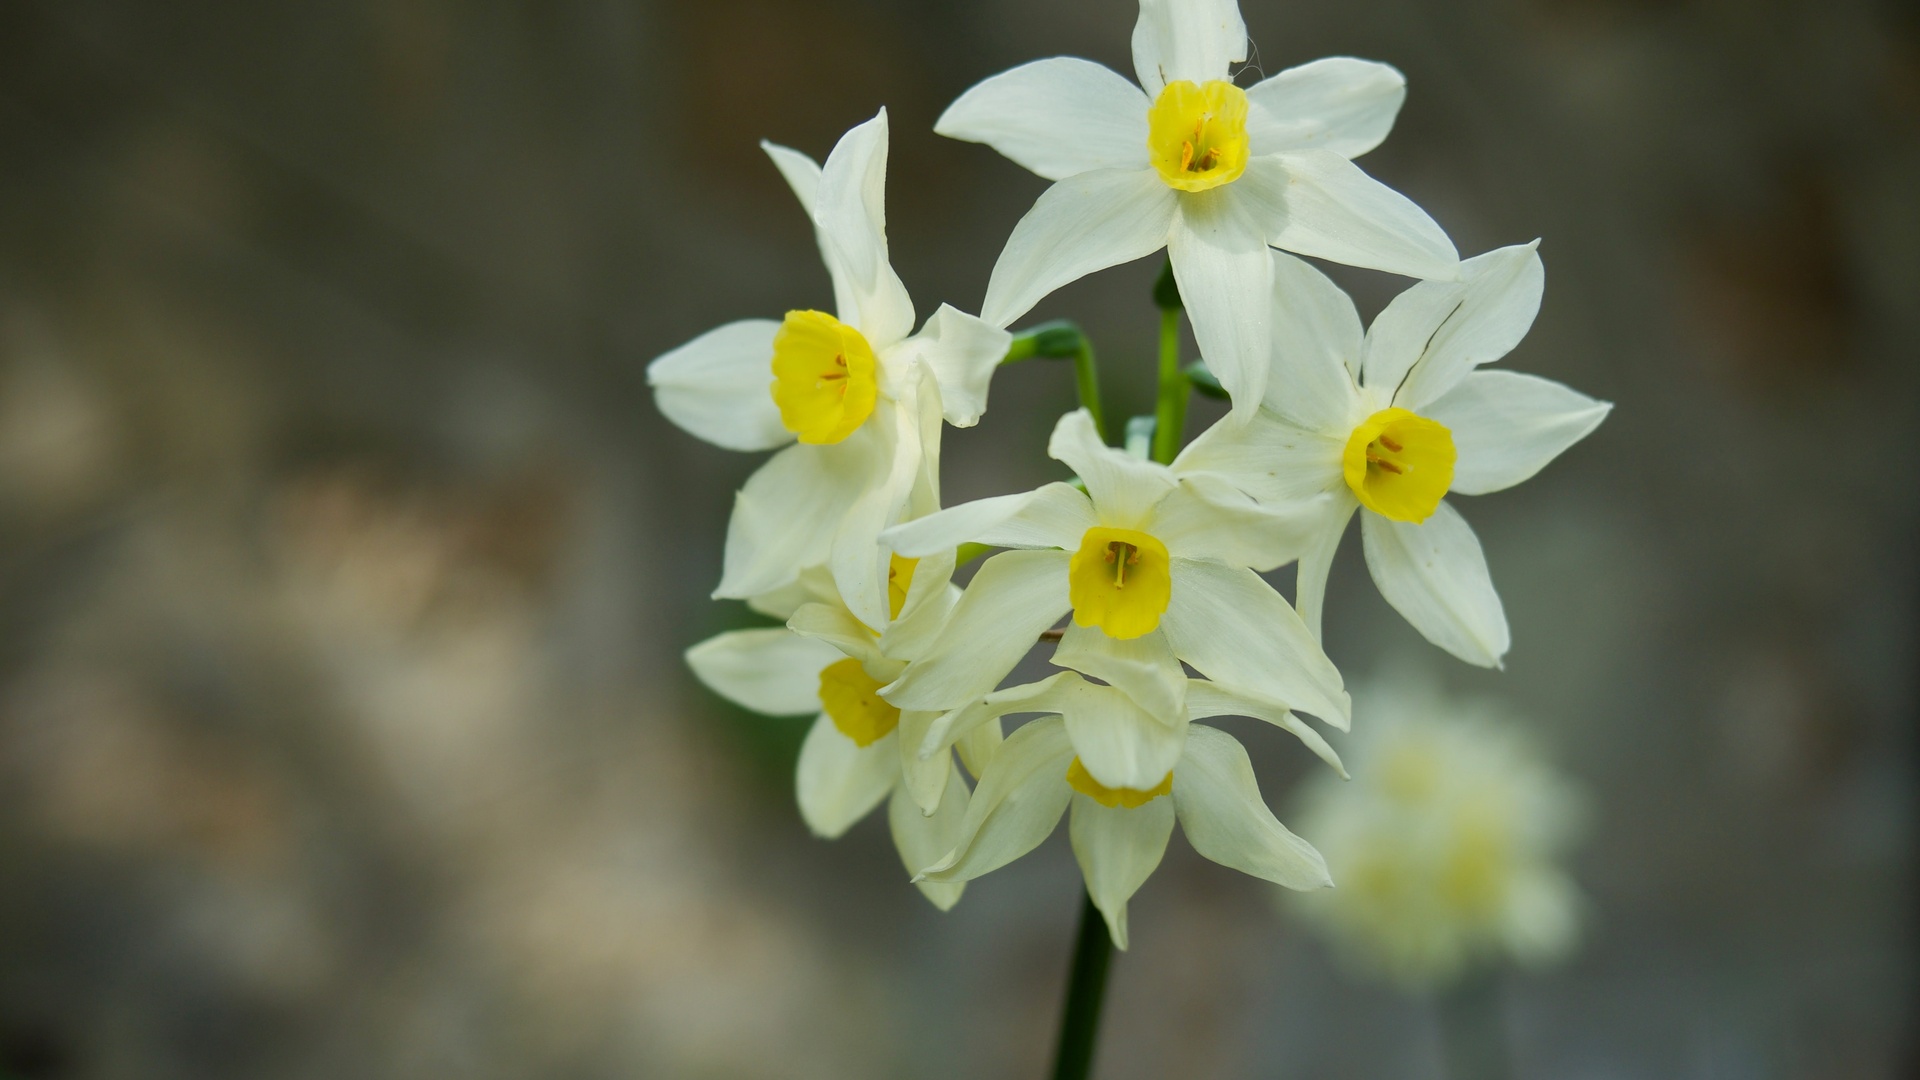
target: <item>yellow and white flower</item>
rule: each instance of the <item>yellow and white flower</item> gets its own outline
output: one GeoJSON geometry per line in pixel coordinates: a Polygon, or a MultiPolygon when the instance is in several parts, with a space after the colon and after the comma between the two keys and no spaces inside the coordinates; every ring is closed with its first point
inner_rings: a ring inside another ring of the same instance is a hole
{"type": "Polygon", "coordinates": [[[1176,818],[1196,851],[1213,861],[1293,889],[1320,889],[1332,884],[1322,855],[1279,822],[1262,799],[1246,751],[1227,733],[1189,720],[1220,715],[1253,715],[1278,724],[1297,735],[1338,771],[1340,761],[1325,741],[1281,708],[1203,680],[1193,680],[1173,725],[1172,751],[1150,779],[1132,784],[1110,784],[1099,779],[1082,733],[1107,727],[1115,714],[1138,707],[1118,688],[1089,682],[1065,671],[1039,683],[1010,688],[967,710],[962,726],[996,723],[1002,714],[1038,712],[1052,714],[1025,724],[1009,735],[983,774],[963,820],[962,839],[949,855],[924,869],[919,881],[961,882],[987,874],[1037,847],[1071,807],[1070,837],[1089,895],[1105,917],[1115,945],[1128,947],[1127,903],[1159,864],[1176,818]]]}
{"type": "MultiPolygon", "coordinates": [[[[1190,474],[1213,476],[1276,508],[1327,498],[1329,511],[1299,561],[1297,608],[1318,636],[1328,571],[1346,523],[1360,507],[1366,562],[1380,593],[1429,640],[1469,663],[1498,667],[1511,638],[1480,544],[1468,524],[1443,496],[1490,494],[1524,481],[1597,427],[1612,407],[1547,379],[1508,371],[1475,370],[1507,354],[1529,330],[1540,304],[1545,274],[1534,243],[1503,248],[1462,263],[1458,282],[1422,282],[1395,298],[1364,334],[1352,301],[1321,273],[1299,260],[1277,253],[1271,302],[1275,345],[1266,400],[1254,419],[1240,428],[1213,427],[1184,449],[1174,467],[1190,474]]],[[[1291,533],[1299,524],[1291,513],[1284,524],[1291,533]]]]}
{"type": "Polygon", "coordinates": [[[1578,941],[1581,894],[1559,863],[1582,818],[1582,798],[1570,783],[1541,760],[1511,720],[1490,704],[1450,701],[1427,679],[1407,678],[1355,690],[1367,722],[1346,747],[1357,780],[1348,785],[1315,778],[1301,790],[1296,816],[1303,834],[1313,838],[1342,883],[1336,898],[1295,897],[1297,909],[1321,926],[1340,949],[1363,966],[1414,989],[1438,989],[1477,964],[1503,959],[1536,966],[1565,956],[1578,941]]]}
{"type": "MultiPolygon", "coordinates": [[[[894,680],[949,614],[960,591],[948,582],[953,566],[951,554],[917,561],[893,557],[887,587],[891,621],[880,634],[868,628],[841,601],[825,568],[813,568],[783,590],[753,599],[757,610],[788,619],[788,626],[723,633],[688,650],[688,664],[707,687],[746,708],[769,715],[818,714],[802,746],[796,769],[796,798],[804,820],[817,836],[837,838],[886,798],[892,836],[907,870],[915,872],[959,841],[969,791],[949,752],[922,755],[917,751],[937,713],[901,710],[878,696],[879,687],[894,680]]],[[[977,725],[957,741],[962,756],[977,773],[1000,743],[998,722],[977,725]]],[[[943,911],[959,900],[959,883],[923,881],[919,888],[943,911]]]]}
{"type": "Polygon", "coordinates": [[[1256,572],[1292,559],[1300,541],[1237,492],[1202,491],[1208,484],[1102,444],[1085,409],[1063,416],[1051,437],[1048,453],[1074,470],[1086,490],[1064,483],[957,506],[891,529],[882,539],[905,557],[930,556],[969,541],[1017,549],[987,559],[938,635],[883,696],[902,708],[951,711],[985,697],[1058,619],[1072,613],[1052,661],[1122,688],[1144,721],[1109,725],[1104,734],[1125,744],[1119,751],[1083,754],[1099,782],[1115,786],[1151,785],[1164,775],[1167,746],[1154,729],[1175,726],[1187,687],[1182,661],[1219,683],[1279,707],[1303,710],[1344,728],[1350,707],[1338,672],[1290,606],[1256,572]]]}
{"type": "Polygon", "coordinates": [[[1018,223],[993,271],[981,317],[1008,326],[1048,293],[1089,273],[1167,249],[1201,352],[1244,419],[1261,399],[1267,374],[1267,300],[1272,280],[1268,245],[1338,262],[1424,278],[1452,277],[1458,254],[1438,224],[1409,200],[1369,177],[1350,161],[1383,141],[1405,96],[1404,77],[1388,65],[1335,57],[1286,70],[1244,91],[1232,83],[1230,67],[1246,57],[1247,37],[1235,0],[1142,0],[1132,43],[1138,86],[1099,64],[1069,57],[1036,61],[989,78],[957,98],[935,125],[941,135],[987,144],[1054,184],[1018,223]]]}
{"type": "Polygon", "coordinates": [[[660,409],[681,428],[716,445],[744,451],[784,448],[755,473],[738,494],[726,539],[723,576],[714,596],[743,599],[789,585],[805,567],[827,563],[849,608],[870,627],[885,625],[887,558],[874,540],[884,528],[902,519],[916,483],[937,491],[940,423],[972,426],[986,408],[988,383],[1011,338],[1005,331],[944,304],[915,335],[913,304],[888,259],[884,209],[888,131],[886,110],[842,137],[822,168],[798,151],[763,143],[812,220],[835,293],[835,313],[798,309],[781,320],[743,320],[717,328],[652,361],[647,372],[660,409]]]}

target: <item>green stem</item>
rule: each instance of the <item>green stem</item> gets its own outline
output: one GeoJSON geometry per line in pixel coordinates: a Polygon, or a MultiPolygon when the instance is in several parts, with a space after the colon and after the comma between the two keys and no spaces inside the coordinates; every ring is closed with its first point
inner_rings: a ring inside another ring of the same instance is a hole
{"type": "Polygon", "coordinates": [[[1087,895],[1083,900],[1067,995],[1061,1017],[1060,1032],[1053,1080],[1086,1080],[1090,1073],[1112,951],[1112,944],[1104,919],[1087,895]]]}
{"type": "Polygon", "coordinates": [[[1164,464],[1171,464],[1180,448],[1188,402],[1191,390],[1188,376],[1181,369],[1179,361],[1179,333],[1181,310],[1175,306],[1161,309],[1159,352],[1159,375],[1152,460],[1164,464]]]}

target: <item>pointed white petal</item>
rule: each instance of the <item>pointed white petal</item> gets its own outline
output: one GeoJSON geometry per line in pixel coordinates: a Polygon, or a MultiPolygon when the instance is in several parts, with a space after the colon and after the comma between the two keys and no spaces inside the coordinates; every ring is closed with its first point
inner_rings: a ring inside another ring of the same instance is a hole
{"type": "MultiPolygon", "coordinates": [[[[916,751],[926,737],[931,725],[942,714],[926,711],[902,710],[895,741],[898,747],[902,774],[902,789],[921,814],[933,814],[946,797],[952,768],[952,754],[944,753],[923,757],[916,751]]],[[[954,845],[950,841],[946,846],[926,855],[928,861],[945,854],[954,845]]]]}
{"type": "Polygon", "coordinates": [[[760,144],[789,185],[810,220],[814,217],[821,176],[820,166],[808,155],[788,147],[763,139],[760,144]]]}
{"type": "Polygon", "coordinates": [[[1165,246],[1175,213],[1175,193],[1150,169],[1101,169],[1068,177],[1049,188],[1015,227],[992,272],[980,317],[995,325],[1008,326],[1054,290],[1093,272],[1148,256],[1165,246]]]}
{"type": "Polygon", "coordinates": [[[823,714],[816,719],[802,746],[796,769],[796,797],[804,820],[816,836],[836,838],[872,810],[892,789],[898,777],[898,748],[892,734],[862,748],[837,729],[830,718],[823,714]]]}
{"type": "Polygon", "coordinates": [[[1307,263],[1284,253],[1273,253],[1274,273],[1271,372],[1264,405],[1275,414],[1311,431],[1350,431],[1361,406],[1357,377],[1364,350],[1364,331],[1351,299],[1324,274],[1307,263]]]}
{"type": "Polygon", "coordinates": [[[1132,37],[1132,51],[1138,79],[1149,96],[1156,96],[1167,82],[1185,80],[1197,83],[1227,78],[1231,65],[1246,60],[1247,34],[1236,0],[1141,0],[1139,16],[1132,37]]]}
{"type": "Polygon", "coordinates": [[[1052,664],[1085,673],[1121,689],[1133,702],[1166,725],[1174,725],[1183,713],[1182,705],[1187,679],[1164,634],[1156,631],[1131,640],[1113,639],[1100,630],[1070,622],[1051,659],[1052,664]]]}
{"type": "Polygon", "coordinates": [[[1070,741],[1082,765],[1095,780],[1108,787],[1148,791],[1162,782],[1180,759],[1188,725],[1180,721],[1185,711],[1172,717],[1157,716],[1144,710],[1118,688],[1080,681],[1062,712],[1070,741]]]}
{"type": "Polygon", "coordinates": [[[962,841],[948,856],[922,870],[925,877],[940,881],[966,881],[999,868],[1033,849],[1051,832],[1065,810],[1072,792],[1064,777],[1073,755],[1062,721],[1050,717],[1027,723],[1008,737],[981,778],[967,808],[962,841]]]}
{"type": "Polygon", "coordinates": [[[1254,155],[1293,150],[1324,149],[1352,159],[1378,146],[1389,133],[1406,95],[1406,78],[1391,65],[1348,57],[1328,57],[1282,71],[1250,88],[1249,133],[1254,155]]]}
{"type": "Polygon", "coordinates": [[[869,425],[838,444],[821,446],[798,444],[778,452],[750,477],[736,497],[726,539],[723,578],[714,595],[719,598],[742,599],[772,591],[794,581],[804,568],[828,562],[834,537],[847,513],[874,480],[874,473],[887,463],[877,455],[869,425]]]}
{"type": "Polygon", "coordinates": [[[970,427],[977,423],[987,406],[989,384],[994,372],[1007,354],[1012,334],[943,303],[919,333],[895,348],[900,359],[908,363],[926,363],[936,382],[945,421],[957,427],[970,427]]]}
{"type": "Polygon", "coordinates": [[[794,437],[783,425],[770,391],[772,342],[779,323],[756,319],[733,322],[714,329],[653,360],[646,373],[660,411],[682,429],[706,441],[728,449],[754,451],[784,446],[794,437]]]}
{"type": "MultiPolygon", "coordinates": [[[[930,726],[919,747],[918,754],[924,758],[947,752],[949,747],[976,738],[976,733],[989,730],[1000,732],[999,720],[1004,716],[1032,713],[1059,712],[1070,704],[1083,680],[1074,672],[1062,672],[1037,682],[1021,684],[986,694],[962,707],[942,715],[930,726]]],[[[990,762],[991,754],[968,764],[977,777],[990,762]]],[[[996,754],[1001,741],[998,735],[984,737],[996,754]]]]}
{"type": "MultiPolygon", "coordinates": [[[[944,787],[944,793],[932,814],[926,814],[900,789],[895,790],[888,808],[889,825],[898,852],[910,876],[955,848],[963,839],[968,796],[966,784],[951,764],[943,761],[942,765],[952,773],[944,787]]],[[[918,881],[915,885],[941,911],[950,910],[959,899],[964,888],[964,882],[918,881]]]]}
{"type": "MultiPolygon", "coordinates": [[[[911,492],[922,473],[922,433],[917,412],[918,395],[894,402],[882,401],[867,426],[874,432],[875,441],[888,456],[885,471],[876,482],[866,487],[844,515],[832,541],[830,561],[835,583],[847,607],[862,621],[877,630],[884,629],[891,616],[887,584],[891,553],[880,541],[881,533],[905,517],[911,492]]],[[[922,370],[916,378],[930,386],[932,378],[922,370]]]]}
{"type": "Polygon", "coordinates": [[[814,602],[800,606],[790,618],[786,627],[789,631],[831,647],[842,658],[852,658],[867,662],[878,662],[884,659],[878,649],[875,635],[841,604],[827,602],[814,602]]]}
{"type": "Polygon", "coordinates": [[[1068,483],[1052,483],[1030,492],[988,498],[956,506],[888,530],[881,541],[905,557],[925,557],[939,551],[950,551],[960,543],[977,542],[1000,547],[1027,548],[1077,548],[1086,529],[1100,523],[1086,494],[1068,483]]]}
{"type": "MultiPolygon", "coordinates": [[[[1166,467],[1142,460],[1118,448],[1107,446],[1100,438],[1087,409],[1082,408],[1061,416],[1049,440],[1048,455],[1070,467],[1084,483],[1100,524],[1123,528],[1139,528],[1150,517],[1153,505],[1174,489],[1175,479],[1166,467]]],[[[1077,534],[1061,546],[1076,550],[1082,538],[1077,534]]]]}
{"type": "Polygon", "coordinates": [[[833,584],[830,571],[825,565],[816,565],[808,568],[788,583],[773,590],[748,597],[746,601],[750,609],[767,616],[785,622],[799,607],[812,602],[838,602],[838,593],[833,584]]]}
{"type": "Polygon", "coordinates": [[[1069,829],[1072,846],[1090,898],[1105,917],[1114,946],[1124,951],[1128,946],[1127,903],[1160,864],[1176,818],[1172,798],[1156,798],[1138,808],[1106,807],[1084,794],[1074,794],[1069,829]]]}
{"type": "Polygon", "coordinates": [[[1176,654],[1207,677],[1315,716],[1344,730],[1350,718],[1350,704],[1339,673],[1292,608],[1267,583],[1251,570],[1195,561],[1175,560],[1172,599],[1161,623],[1176,654]]]}
{"type": "Polygon", "coordinates": [[[727,632],[687,649],[686,660],[698,679],[711,690],[752,711],[777,716],[810,714],[822,708],[818,696],[821,670],[842,658],[830,644],[802,637],[784,628],[765,628],[727,632]]]}
{"type": "Polygon", "coordinates": [[[885,226],[885,187],[888,150],[888,117],[884,108],[872,119],[848,131],[830,153],[822,169],[815,219],[835,282],[839,318],[860,330],[876,350],[883,350],[911,333],[914,317],[911,300],[890,263],[885,226]]]}
{"type": "Polygon", "coordinates": [[[1467,662],[1496,668],[1510,645],[1509,630],[1499,598],[1493,586],[1480,543],[1464,519],[1444,500],[1430,518],[1419,524],[1396,522],[1371,513],[1362,515],[1362,531],[1367,565],[1382,596],[1431,642],[1467,662]]]}
{"type": "Polygon", "coordinates": [[[1261,797],[1251,764],[1244,748],[1227,733],[1197,723],[1191,727],[1185,756],[1174,772],[1173,798],[1182,829],[1196,851],[1213,861],[1294,890],[1330,887],[1333,883],[1320,852],[1281,825],[1261,797]]]}
{"type": "Polygon", "coordinates": [[[1268,225],[1268,238],[1278,248],[1339,263],[1426,279],[1451,279],[1458,273],[1458,255],[1451,241],[1430,216],[1407,198],[1367,175],[1349,160],[1328,150],[1305,150],[1253,158],[1241,179],[1232,185],[1259,207],[1259,218],[1268,225]]]}
{"type": "Polygon", "coordinates": [[[920,659],[909,665],[904,675],[882,691],[884,698],[902,708],[948,710],[990,692],[1034,645],[1039,635],[1068,611],[1067,553],[1060,551],[1009,551],[988,558],[965,591],[944,630],[920,659]]]}
{"type": "Polygon", "coordinates": [[[1458,456],[1451,491],[1462,494],[1477,495],[1502,490],[1530,478],[1554,458],[1593,431],[1611,411],[1613,405],[1593,399],[1558,382],[1526,374],[1495,370],[1470,373],[1447,393],[1427,406],[1424,414],[1450,428],[1458,456]]]}
{"type": "Polygon", "coordinates": [[[1264,409],[1242,426],[1217,422],[1181,451],[1172,468],[1181,478],[1204,475],[1217,477],[1265,504],[1286,505],[1345,490],[1341,459],[1350,429],[1335,434],[1303,428],[1264,409]]]}
{"type": "Polygon", "coordinates": [[[1140,89],[1102,65],[1076,58],[1057,57],[1035,61],[988,78],[965,92],[936,122],[934,131],[946,137],[989,145],[1013,161],[1051,181],[1103,168],[1144,169],[1148,164],[1147,142],[1149,101],[1140,89]]]}
{"type": "Polygon", "coordinates": [[[1189,720],[1197,720],[1221,716],[1246,716],[1272,723],[1296,736],[1313,752],[1336,771],[1342,779],[1350,778],[1337,753],[1320,734],[1281,706],[1207,680],[1193,680],[1188,691],[1189,720]]]}
{"type": "Polygon", "coordinates": [[[1537,254],[1538,241],[1495,250],[1462,263],[1458,282],[1423,282],[1400,295],[1375,320],[1367,336],[1362,382],[1382,397],[1416,412],[1451,389],[1477,365],[1501,359],[1525,336],[1538,311],[1544,286],[1544,267],[1537,254]]]}
{"type": "Polygon", "coordinates": [[[950,582],[954,567],[954,554],[950,551],[940,551],[919,560],[907,595],[899,614],[888,626],[879,639],[879,650],[885,657],[908,662],[921,656],[938,635],[960,597],[962,591],[950,582]]]}
{"type": "Polygon", "coordinates": [[[1261,204],[1239,197],[1239,183],[1205,192],[1183,195],[1167,244],[1171,264],[1197,344],[1208,367],[1231,396],[1235,417],[1243,421],[1252,415],[1264,395],[1268,377],[1273,269],[1267,241],[1268,230],[1257,214],[1247,213],[1261,204]]]}
{"type": "Polygon", "coordinates": [[[1146,531],[1162,540],[1174,557],[1209,560],[1266,571],[1296,559],[1316,535],[1326,515],[1327,498],[1259,505],[1226,478],[1206,473],[1183,477],[1175,491],[1156,505],[1146,531]]]}
{"type": "Polygon", "coordinates": [[[960,737],[954,745],[964,765],[975,776],[982,775],[1005,740],[1002,725],[996,717],[993,721],[975,725],[960,737]]]}
{"type": "Polygon", "coordinates": [[[1325,593],[1332,563],[1349,521],[1359,503],[1350,495],[1335,499],[1335,509],[1329,513],[1314,540],[1301,555],[1296,573],[1296,609],[1311,634],[1318,640],[1323,640],[1323,617],[1325,593]]]}

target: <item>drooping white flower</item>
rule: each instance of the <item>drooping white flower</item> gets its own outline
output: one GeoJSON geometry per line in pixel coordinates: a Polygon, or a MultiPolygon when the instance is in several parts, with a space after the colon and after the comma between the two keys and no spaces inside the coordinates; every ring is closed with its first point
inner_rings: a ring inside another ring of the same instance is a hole
{"type": "Polygon", "coordinates": [[[1550,380],[1509,371],[1475,369],[1503,357],[1525,336],[1538,310],[1545,281],[1536,242],[1496,250],[1462,263],[1458,282],[1422,282],[1395,298],[1364,334],[1352,301],[1317,269],[1277,253],[1271,307],[1275,330],[1272,373],[1263,407],[1252,421],[1238,429],[1210,428],[1183,451],[1174,467],[1189,473],[1214,476],[1277,508],[1331,496],[1328,513],[1299,562],[1298,611],[1318,636],[1328,570],[1347,521],[1360,506],[1366,563],[1381,594],[1429,640],[1469,663],[1497,667],[1510,644],[1509,630],[1478,539],[1444,495],[1496,492],[1525,480],[1597,427],[1612,407],[1550,380]]]}
{"type": "Polygon", "coordinates": [[[981,317],[1008,326],[1048,293],[1087,274],[1167,249],[1201,351],[1244,419],[1262,398],[1266,376],[1269,245],[1334,261],[1423,278],[1451,278],[1459,257],[1443,231],[1412,202],[1366,175],[1350,161],[1383,141],[1405,96],[1404,77],[1386,64],[1332,57],[1281,72],[1244,91],[1231,82],[1231,65],[1245,59],[1248,39],[1235,0],[1142,0],[1132,43],[1138,86],[1099,64],[1069,57],[1036,61],[989,78],[958,98],[935,125],[939,134],[989,145],[1054,184],[1017,225],[992,273],[981,317]]]}
{"type": "Polygon", "coordinates": [[[1159,864],[1176,818],[1195,849],[1208,859],[1293,889],[1319,889],[1333,884],[1319,852],[1281,825],[1262,799],[1246,751],[1227,733],[1189,720],[1220,715],[1253,715],[1278,724],[1298,735],[1337,771],[1340,760],[1319,736],[1284,710],[1210,682],[1195,680],[1183,695],[1184,707],[1171,726],[1171,750],[1150,780],[1111,785],[1098,778],[1089,750],[1117,745],[1103,734],[1118,714],[1139,708],[1117,687],[1091,683],[1068,671],[1043,681],[998,692],[951,721],[961,727],[997,722],[1002,714],[1039,712],[1053,714],[1025,724],[1008,737],[980,778],[954,851],[924,870],[920,880],[959,882],[982,876],[1035,848],[1071,806],[1070,839],[1090,897],[1105,916],[1114,943],[1123,950],[1128,944],[1127,903],[1159,864]]]}
{"type": "MultiPolygon", "coordinates": [[[[1123,688],[1140,713],[1166,727],[1181,716],[1187,686],[1182,661],[1221,684],[1284,709],[1303,710],[1344,728],[1350,711],[1339,674],[1293,610],[1257,573],[1293,558],[1299,542],[1236,491],[1207,491],[1208,484],[1102,444],[1085,409],[1062,416],[1050,440],[1049,454],[1072,468],[1086,488],[1055,482],[1034,491],[963,504],[891,529],[882,540],[904,556],[931,556],[968,541],[1018,549],[993,556],[981,567],[937,637],[883,696],[904,709],[957,709],[987,695],[1057,619],[1073,614],[1052,661],[1123,688]]],[[[1166,744],[1153,738],[1151,723],[1115,723],[1107,734],[1129,744],[1125,752],[1084,754],[1098,781],[1113,786],[1150,785],[1164,775],[1166,744]]]]}
{"type": "Polygon", "coordinates": [[[1313,838],[1341,882],[1337,898],[1296,897],[1298,909],[1322,927],[1340,949],[1363,966],[1414,989],[1436,989],[1478,964],[1502,958],[1533,966],[1564,957],[1577,941],[1581,903],[1578,890],[1559,862],[1578,830],[1584,804],[1577,790],[1538,756],[1509,716],[1492,704],[1449,700],[1428,678],[1408,676],[1355,689],[1366,722],[1346,747],[1356,780],[1347,785],[1314,778],[1301,791],[1296,815],[1302,834],[1313,838]]]}
{"type": "MultiPolygon", "coordinates": [[[[969,793],[950,752],[923,755],[917,751],[937,713],[898,709],[877,695],[878,687],[894,680],[950,613],[960,591],[948,582],[953,566],[951,554],[918,561],[893,557],[887,588],[891,622],[877,634],[857,618],[840,599],[825,568],[813,568],[782,590],[753,599],[756,609],[788,620],[788,626],[722,633],[687,651],[688,665],[708,687],[747,709],[771,715],[818,714],[802,746],[796,769],[796,798],[804,820],[816,835],[838,837],[886,798],[892,835],[905,867],[913,873],[957,844],[969,793]]],[[[980,770],[999,744],[999,724],[973,726],[957,744],[970,769],[980,770]]],[[[958,901],[960,884],[922,881],[919,888],[943,911],[958,901]]]]}
{"type": "Polygon", "coordinates": [[[1011,338],[1005,331],[943,304],[916,335],[911,300],[889,261],[883,210],[888,131],[886,110],[842,136],[822,168],[794,149],[762,143],[812,220],[835,293],[835,313],[793,310],[781,321],[745,320],[721,326],[656,359],[647,370],[659,407],[676,425],[716,445],[749,452],[786,446],[751,477],[735,499],[717,597],[744,599],[790,584],[805,567],[827,563],[850,609],[870,627],[885,624],[886,555],[874,541],[881,530],[902,519],[916,482],[937,491],[940,422],[972,426],[986,407],[988,383],[1011,338]]]}

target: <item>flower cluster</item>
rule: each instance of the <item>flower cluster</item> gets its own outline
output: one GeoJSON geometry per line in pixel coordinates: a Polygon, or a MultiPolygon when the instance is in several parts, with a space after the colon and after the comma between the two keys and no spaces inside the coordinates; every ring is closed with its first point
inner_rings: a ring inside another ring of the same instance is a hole
{"type": "Polygon", "coordinates": [[[736,496],[716,596],[743,600],[786,626],[722,634],[688,652],[693,671],[716,692],[766,714],[819,714],[799,759],[796,794],[808,825],[835,837],[883,800],[905,868],[936,905],[956,903],[963,884],[1035,848],[1064,817],[1090,895],[1124,948],[1127,902],[1159,863],[1175,820],[1203,856],[1296,890],[1331,885],[1327,862],[1269,811],[1242,745],[1205,719],[1232,714],[1265,720],[1291,733],[1344,777],[1338,755],[1300,713],[1345,731],[1353,712],[1339,672],[1318,643],[1327,568],[1349,519],[1361,507],[1367,564],[1384,597],[1433,642],[1471,663],[1498,665],[1508,631],[1476,537],[1444,496],[1491,493],[1525,479],[1596,426],[1610,407],[1545,379],[1479,368],[1507,354],[1532,324],[1544,278],[1535,243],[1463,260],[1429,215],[1352,164],[1387,136],[1405,94],[1403,77],[1386,64],[1333,57],[1241,87],[1233,79],[1248,43],[1235,0],[1142,0],[1132,47],[1138,85],[1093,62],[1058,57],[1021,66],[969,89],[937,122],[939,134],[984,143],[1054,183],[1017,225],[993,269],[980,317],[942,305],[915,334],[913,305],[888,259],[884,207],[887,113],[848,131],[821,166],[787,147],[764,145],[814,224],[835,307],[724,325],[655,360],[648,371],[661,410],[681,428],[727,449],[776,452],[736,496]],[[943,509],[940,502],[940,434],[980,420],[996,366],[1035,354],[1041,334],[1008,331],[1039,299],[1073,279],[1163,250],[1205,365],[1178,367],[1176,315],[1163,319],[1161,410],[1152,454],[1107,444],[1092,378],[1082,378],[1083,408],[1058,420],[1047,449],[1076,479],[943,509]],[[1364,330],[1349,298],[1299,255],[1420,279],[1364,330]],[[1185,397],[1198,387],[1230,397],[1230,414],[1180,450],[1185,397]],[[1001,685],[1038,641],[1061,671],[1036,683],[1001,685]],[[1297,597],[1289,604],[1260,574],[1298,561],[1297,597]],[[969,553],[994,549],[964,590],[950,581],[969,553]],[[1039,715],[1003,737],[1006,716],[1039,715]]]}

